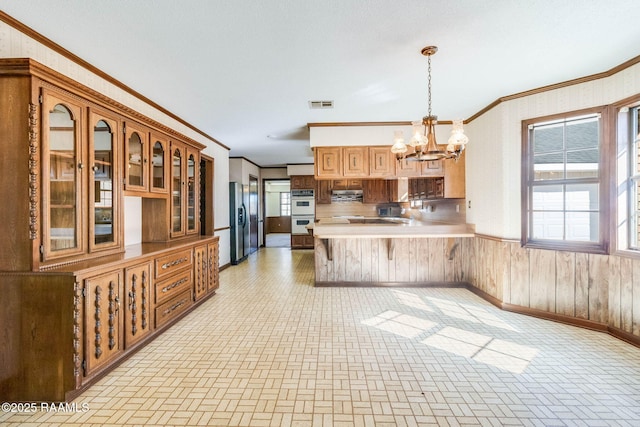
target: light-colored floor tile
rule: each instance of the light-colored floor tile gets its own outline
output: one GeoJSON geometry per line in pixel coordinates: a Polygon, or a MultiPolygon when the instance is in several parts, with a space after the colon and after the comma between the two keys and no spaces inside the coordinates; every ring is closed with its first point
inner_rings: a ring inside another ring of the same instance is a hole
{"type": "Polygon", "coordinates": [[[287,248],[265,248],[250,256],[247,261],[220,272],[221,286],[217,294],[79,396],[75,402],[90,408],[85,413],[39,412],[32,414],[0,413],[0,425],[98,425],[351,426],[637,426],[640,415],[640,349],[600,333],[498,310],[464,289],[401,288],[314,288],[313,251],[292,251],[287,248]]]}

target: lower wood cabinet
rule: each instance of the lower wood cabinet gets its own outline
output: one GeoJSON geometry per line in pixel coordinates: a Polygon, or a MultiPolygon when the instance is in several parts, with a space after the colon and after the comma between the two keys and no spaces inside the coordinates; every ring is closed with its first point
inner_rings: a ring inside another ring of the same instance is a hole
{"type": "Polygon", "coordinates": [[[121,311],[122,293],[122,271],[117,270],[89,278],[84,280],[84,331],[85,329],[84,340],[85,349],[83,362],[85,375],[90,375],[115,359],[124,349],[124,343],[122,331],[123,316],[121,311]]]}
{"type": "Polygon", "coordinates": [[[151,317],[152,308],[151,305],[151,271],[152,267],[151,262],[146,262],[142,264],[126,268],[125,273],[124,316],[125,346],[128,349],[150,333],[152,324],[151,317]]]}
{"type": "Polygon", "coordinates": [[[110,370],[134,349],[147,344],[176,320],[213,294],[218,287],[218,237],[196,237],[177,242],[144,244],[128,247],[124,254],[70,264],[43,272],[21,273],[0,273],[0,292],[4,309],[0,314],[0,325],[13,325],[2,329],[3,344],[0,348],[0,385],[3,400],[19,402],[49,401],[58,402],[71,400],[104,373],[110,370]]]}
{"type": "Polygon", "coordinates": [[[312,235],[306,235],[301,234],[297,235],[291,235],[291,245],[292,249],[314,249],[314,240],[312,235]]]}
{"type": "Polygon", "coordinates": [[[210,282],[215,280],[215,275],[213,270],[217,269],[213,266],[215,258],[217,264],[217,252],[212,246],[214,245],[201,245],[194,249],[194,285],[195,290],[194,299],[197,301],[207,294],[212,289],[209,284],[210,282]]]}

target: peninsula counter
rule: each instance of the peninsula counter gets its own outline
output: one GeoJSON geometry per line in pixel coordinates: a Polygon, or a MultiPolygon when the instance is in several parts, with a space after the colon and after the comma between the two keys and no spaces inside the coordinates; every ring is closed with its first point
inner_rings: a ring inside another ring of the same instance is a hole
{"type": "Polygon", "coordinates": [[[394,219],[364,218],[331,218],[314,223],[313,230],[315,249],[315,286],[465,286],[467,281],[463,273],[461,254],[458,249],[463,240],[474,236],[473,226],[466,224],[452,224],[436,222],[423,222],[400,218],[394,219]]]}

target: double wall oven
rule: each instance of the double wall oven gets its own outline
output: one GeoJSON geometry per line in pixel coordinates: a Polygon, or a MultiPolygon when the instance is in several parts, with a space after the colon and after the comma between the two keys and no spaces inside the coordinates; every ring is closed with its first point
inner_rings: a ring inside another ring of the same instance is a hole
{"type": "Polygon", "coordinates": [[[291,232],[293,235],[298,234],[308,234],[306,226],[314,222],[315,208],[315,198],[313,189],[297,189],[291,191],[291,211],[292,227],[291,232]]]}

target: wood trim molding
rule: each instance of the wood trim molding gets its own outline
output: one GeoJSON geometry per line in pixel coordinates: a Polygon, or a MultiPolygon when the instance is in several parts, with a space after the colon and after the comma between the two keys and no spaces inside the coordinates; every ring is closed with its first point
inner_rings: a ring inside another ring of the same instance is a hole
{"type": "Polygon", "coordinates": [[[0,21],[1,21],[52,50],[61,55],[94,74],[156,109],[171,118],[225,149],[229,150],[231,149],[214,138],[158,104],[121,82],[76,55],[17,20],[0,10],[0,21]]]}

